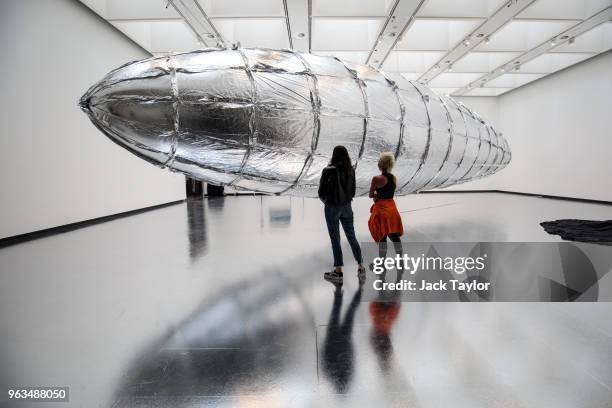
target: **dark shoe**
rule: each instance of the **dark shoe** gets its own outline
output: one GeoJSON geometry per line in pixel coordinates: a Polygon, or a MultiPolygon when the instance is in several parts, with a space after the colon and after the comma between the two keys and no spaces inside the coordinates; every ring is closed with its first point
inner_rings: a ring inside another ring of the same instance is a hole
{"type": "Polygon", "coordinates": [[[334,283],[338,283],[343,281],[343,273],[341,272],[332,271],[330,272],[325,272],[324,275],[324,279],[330,282],[334,283]]]}

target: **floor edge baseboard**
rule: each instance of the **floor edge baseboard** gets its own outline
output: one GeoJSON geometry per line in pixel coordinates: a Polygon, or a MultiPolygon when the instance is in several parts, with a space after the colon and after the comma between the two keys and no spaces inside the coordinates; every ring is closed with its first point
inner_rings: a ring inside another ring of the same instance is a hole
{"type": "Polygon", "coordinates": [[[561,200],[582,202],[587,203],[608,205],[612,205],[612,201],[601,200],[580,198],[563,196],[551,195],[532,193],[522,192],[503,190],[498,190],[491,189],[487,190],[451,190],[447,191],[443,190],[427,191],[422,191],[418,194],[429,193],[500,193],[511,194],[535,197],[551,199],[561,200]]]}
{"type": "Polygon", "coordinates": [[[127,211],[94,218],[67,224],[43,229],[30,232],[7,237],[0,239],[0,248],[1,248],[41,238],[68,232],[117,219],[126,217],[183,203],[186,199],[182,199],[169,202],[127,211]]]}

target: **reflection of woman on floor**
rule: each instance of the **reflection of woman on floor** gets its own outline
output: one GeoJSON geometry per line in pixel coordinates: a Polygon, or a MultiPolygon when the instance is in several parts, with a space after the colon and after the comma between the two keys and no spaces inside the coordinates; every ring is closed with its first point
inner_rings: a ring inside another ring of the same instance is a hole
{"type": "MultiPolygon", "coordinates": [[[[370,337],[370,342],[378,358],[383,373],[388,373],[390,370],[390,365],[393,349],[390,334],[401,307],[399,291],[384,291],[379,293],[379,301],[370,302],[369,310],[373,325],[370,337]]],[[[396,282],[401,281],[402,275],[398,274],[396,282]]],[[[381,274],[381,279],[385,282],[386,276],[381,274]]]]}
{"type": "MultiPolygon", "coordinates": [[[[386,406],[407,406],[417,408],[421,405],[416,394],[404,371],[407,354],[399,353],[394,357],[391,335],[401,309],[401,291],[380,291],[378,301],[370,302],[369,311],[372,323],[372,329],[370,333],[370,343],[377,358],[382,376],[381,392],[390,398],[386,401],[386,406]]],[[[396,277],[396,283],[402,281],[402,274],[398,273],[396,277]]],[[[381,279],[386,283],[386,275],[382,274],[381,279]]]]}
{"type": "Polygon", "coordinates": [[[335,386],[337,392],[342,394],[347,392],[351,380],[352,380],[354,368],[354,354],[352,338],[353,322],[356,310],[360,303],[362,290],[362,286],[356,291],[351,302],[346,311],[342,323],[340,320],[340,313],[342,306],[342,300],[343,294],[341,284],[336,284],[336,289],[334,293],[334,301],[328,324],[323,350],[323,356],[322,367],[324,372],[335,386]]]}
{"type": "Polygon", "coordinates": [[[334,269],[324,274],[325,279],[337,283],[343,280],[343,258],[340,240],[340,233],[339,224],[341,224],[354,256],[359,265],[357,273],[361,276],[366,272],[362,264],[362,255],[360,246],[355,235],[351,202],[356,192],[355,175],[347,149],[343,146],[336,146],[333,151],[332,157],[329,165],[323,170],[318,191],[318,196],[325,205],[324,212],[332,247],[334,262],[334,269]]]}
{"type": "Polygon", "coordinates": [[[378,164],[381,174],[373,177],[369,193],[369,197],[374,199],[374,204],[371,209],[371,214],[368,224],[371,234],[375,242],[379,242],[379,256],[382,257],[386,256],[387,248],[387,237],[394,243],[395,249],[398,254],[402,253],[402,249],[400,237],[403,233],[403,226],[402,221],[394,200],[394,195],[397,184],[396,178],[391,172],[395,162],[394,157],[392,153],[387,152],[381,154],[378,164]]]}
{"type": "Polygon", "coordinates": [[[400,302],[394,302],[388,303],[384,302],[370,302],[369,309],[373,324],[373,328],[370,337],[370,342],[378,358],[383,372],[388,372],[389,370],[393,347],[390,337],[390,333],[396,318],[400,310],[400,302]]]}

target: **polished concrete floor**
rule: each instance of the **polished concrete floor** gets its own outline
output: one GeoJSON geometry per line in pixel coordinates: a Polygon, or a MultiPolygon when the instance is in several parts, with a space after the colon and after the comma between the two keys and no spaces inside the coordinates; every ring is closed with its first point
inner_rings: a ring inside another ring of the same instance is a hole
{"type": "MultiPolygon", "coordinates": [[[[351,261],[342,289],[322,280],[322,272],[330,267],[331,257],[321,206],[318,200],[282,197],[241,196],[198,200],[0,249],[0,390],[27,385],[70,386],[70,404],[45,404],[49,406],[99,407],[195,407],[199,406],[294,407],[572,407],[612,407],[612,303],[380,303],[363,301],[351,261]]],[[[447,193],[404,197],[397,200],[406,228],[406,241],[559,241],[558,237],[546,234],[537,223],[560,218],[612,219],[612,206],[495,193],[487,194],[447,193]]],[[[354,204],[358,238],[367,242],[368,199],[357,199],[354,204]]],[[[0,406],[27,406],[2,402],[0,406]]]]}

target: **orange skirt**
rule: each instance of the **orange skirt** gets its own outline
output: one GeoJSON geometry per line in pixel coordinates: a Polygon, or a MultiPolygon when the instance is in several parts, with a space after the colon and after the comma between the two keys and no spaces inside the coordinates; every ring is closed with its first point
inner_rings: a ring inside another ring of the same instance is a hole
{"type": "Polygon", "coordinates": [[[369,306],[369,310],[372,320],[375,332],[379,335],[389,335],[400,310],[400,302],[387,303],[377,302],[372,302],[369,306]]]}
{"type": "Polygon", "coordinates": [[[371,214],[368,223],[368,227],[375,242],[380,242],[387,235],[397,233],[395,234],[403,235],[403,226],[401,217],[397,209],[394,199],[380,199],[375,202],[371,209],[371,214]]]}

